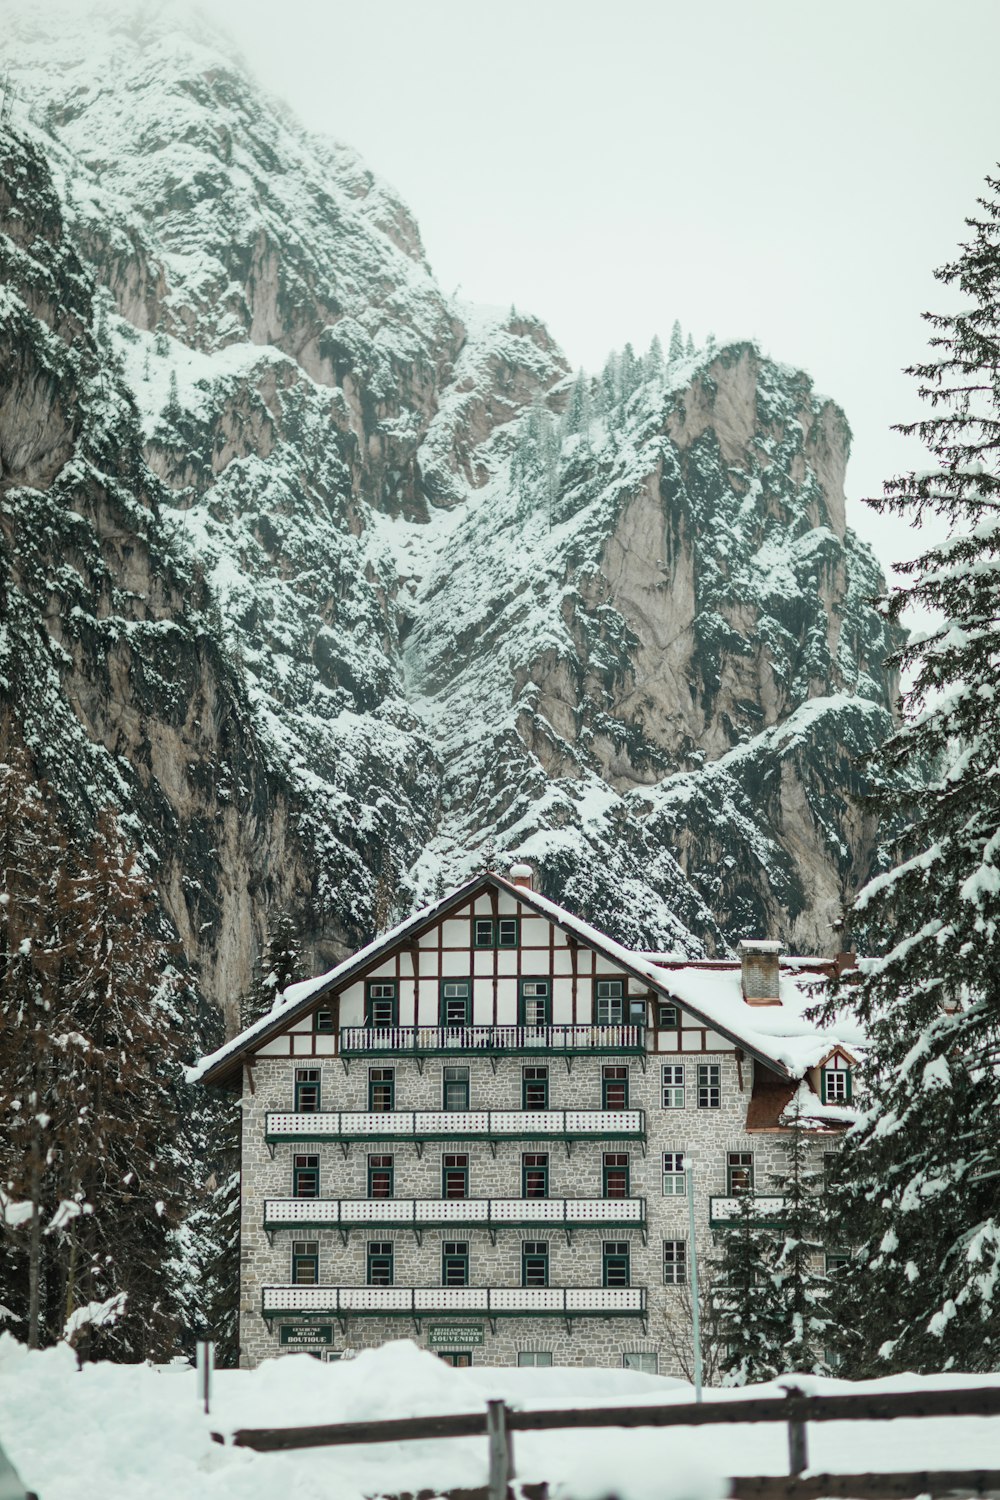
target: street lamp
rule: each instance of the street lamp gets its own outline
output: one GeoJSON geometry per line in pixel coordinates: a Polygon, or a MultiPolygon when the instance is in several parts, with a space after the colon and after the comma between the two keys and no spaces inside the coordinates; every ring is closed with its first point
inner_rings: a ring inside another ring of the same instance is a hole
{"type": "Polygon", "coordinates": [[[688,1155],[684,1159],[685,1182],[688,1201],[692,1310],[692,1327],[694,1366],[695,1399],[698,1404],[702,1401],[702,1358],[700,1334],[700,1316],[694,1196],[694,1171],[692,1158],[688,1155]]]}

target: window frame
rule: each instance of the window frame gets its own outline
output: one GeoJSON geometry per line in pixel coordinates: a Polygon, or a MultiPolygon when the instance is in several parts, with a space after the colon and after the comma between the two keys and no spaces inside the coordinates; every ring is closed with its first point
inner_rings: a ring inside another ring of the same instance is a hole
{"type": "Polygon", "coordinates": [[[680,1151],[663,1151],[661,1155],[661,1195],[665,1197],[687,1197],[687,1179],[683,1164],[686,1152],[680,1151]],[[668,1179],[675,1185],[667,1188],[668,1179]],[[672,1164],[668,1168],[668,1161],[672,1164]],[[680,1186],[676,1186],[679,1180],[680,1186]]]}
{"type": "Polygon", "coordinates": [[[696,1104],[698,1108],[721,1108],[721,1063],[698,1063],[696,1076],[697,1084],[696,1104]]]}
{"type": "Polygon", "coordinates": [[[552,1025],[552,998],[553,984],[551,975],[526,975],[518,978],[518,1025],[530,1029],[544,1029],[552,1025]],[[527,1016],[527,1005],[537,1003],[543,1000],[544,1012],[544,1019],[528,1021],[527,1016]],[[543,984],[547,987],[545,996],[526,995],[524,986],[543,984]]]}
{"type": "Polygon", "coordinates": [[[630,1198],[631,1177],[629,1152],[602,1152],[602,1199],[622,1200],[630,1198]],[[609,1192],[609,1186],[611,1174],[624,1173],[624,1192],[609,1192]],[[624,1158],[624,1160],[612,1160],[612,1158],[624,1158]]]}
{"type": "Polygon", "coordinates": [[[626,1242],[602,1242],[602,1288],[631,1287],[631,1266],[630,1243],[626,1242]],[[612,1279],[612,1264],[616,1262],[620,1263],[625,1279],[612,1279]]]}
{"type": "Polygon", "coordinates": [[[848,1067],[840,1067],[836,1068],[824,1067],[821,1071],[821,1103],[832,1105],[849,1105],[852,1101],[852,1070],[848,1067]],[[831,1096],[830,1085],[834,1079],[842,1081],[843,1092],[831,1096]]]}
{"type": "Polygon", "coordinates": [[[548,1199],[550,1183],[550,1152],[521,1152],[521,1199],[548,1199]],[[528,1192],[529,1173],[542,1173],[542,1192],[528,1192]]]}
{"type": "Polygon", "coordinates": [[[622,1351],[622,1368],[634,1370],[643,1373],[658,1375],[659,1371],[658,1366],[659,1354],[655,1351],[622,1351]]]}
{"type": "Polygon", "coordinates": [[[594,994],[594,1025],[599,1026],[619,1026],[625,1024],[627,999],[625,979],[605,977],[595,979],[594,994]],[[607,1007],[617,1005],[617,1015],[612,1015],[607,1008],[602,1018],[602,1006],[607,1007]],[[601,994],[602,988],[609,992],[614,988],[618,992],[601,994]]]}
{"type": "Polygon", "coordinates": [[[293,1153],[292,1162],[292,1198],[317,1200],[320,1196],[320,1158],[318,1153],[293,1153]],[[302,1185],[310,1176],[314,1177],[315,1191],[302,1191],[302,1185]]]}
{"type": "Polygon", "coordinates": [[[294,1071],[294,1113],[320,1113],[322,1108],[322,1086],[321,1069],[317,1067],[296,1067],[294,1071]],[[302,1106],[302,1091],[315,1089],[315,1103],[311,1106],[302,1106]],[[315,1075],[307,1078],[302,1075],[315,1075]]]}
{"type": "Polygon", "coordinates": [[[679,1008],[675,1003],[661,1001],[657,1003],[657,1030],[680,1030],[680,1013],[679,1008]],[[668,1014],[673,1019],[664,1019],[668,1014]]]}
{"type": "Polygon", "coordinates": [[[551,1368],[553,1364],[553,1355],[551,1350],[518,1350],[517,1355],[517,1367],[528,1367],[551,1368]]]}
{"type": "Polygon", "coordinates": [[[496,945],[495,923],[493,917],[472,916],[472,948],[477,951],[492,950],[496,945]],[[485,929],[485,934],[481,937],[480,928],[485,929]]]}
{"type": "Polygon", "coordinates": [[[370,1029],[389,1029],[399,1026],[399,988],[396,979],[372,978],[365,981],[365,1026],[370,1029]],[[389,1019],[375,1019],[375,1006],[389,1006],[389,1019]],[[386,995],[377,995],[373,992],[379,987],[383,987],[392,992],[386,995]]]}
{"type": "Polygon", "coordinates": [[[521,1284],[522,1288],[533,1287],[548,1287],[550,1283],[550,1263],[549,1240],[544,1241],[522,1241],[521,1250],[521,1284]],[[542,1279],[528,1280],[528,1268],[531,1260],[541,1267],[542,1279]]]}
{"type": "Polygon", "coordinates": [[[473,996],[473,985],[471,976],[447,976],[439,979],[439,1023],[442,1028],[449,1030],[464,1029],[472,1024],[473,996]],[[462,1004],[462,1019],[448,1020],[448,1006],[459,1002],[462,1004]],[[464,995],[446,995],[446,989],[450,986],[463,986],[465,990],[464,995]]]}
{"type": "Polygon", "coordinates": [[[471,1088],[471,1074],[469,1066],[457,1064],[445,1064],[442,1068],[442,1112],[449,1113],[467,1112],[470,1108],[471,1088]],[[460,1087],[464,1083],[463,1102],[459,1104],[449,1103],[449,1088],[460,1087]],[[465,1076],[449,1078],[449,1074],[465,1076]]]}
{"type": "Polygon", "coordinates": [[[367,1241],[366,1246],[366,1286],[395,1286],[394,1273],[394,1244],[390,1241],[367,1241]],[[375,1280],[376,1265],[380,1262],[386,1263],[388,1276],[380,1276],[375,1280]]]}
{"type": "Polygon", "coordinates": [[[395,1067],[379,1066],[369,1066],[368,1075],[368,1113],[385,1113],[392,1112],[395,1108],[395,1067]],[[385,1106],[376,1106],[375,1101],[375,1089],[388,1087],[389,1103],[385,1106]],[[384,1074],[388,1076],[381,1078],[376,1078],[375,1074],[384,1074]]]}
{"type": "Polygon", "coordinates": [[[726,1196],[731,1197],[753,1195],[755,1188],[754,1152],[728,1151],[726,1159],[726,1196]],[[742,1186],[738,1185],[737,1178],[746,1173],[746,1183],[742,1186]]]}
{"type": "Polygon", "coordinates": [[[333,1007],[320,1007],[313,1011],[313,1032],[319,1034],[331,1034],[335,1031],[333,1007]],[[324,1018],[329,1018],[327,1025],[324,1018]]]}
{"type": "Polygon", "coordinates": [[[526,1111],[546,1110],[550,1109],[549,1098],[550,1075],[548,1065],[522,1065],[522,1109],[526,1111]],[[540,1104],[528,1103],[527,1092],[530,1085],[544,1085],[544,1102],[540,1104]],[[528,1073],[534,1073],[539,1076],[528,1078],[528,1073]]]}
{"type": "Polygon", "coordinates": [[[666,1063],[661,1065],[661,1108],[680,1109],[686,1108],[686,1063],[666,1063]],[[674,1081],[667,1083],[667,1072],[674,1076],[674,1081]],[[673,1097],[668,1101],[668,1091],[673,1097]],[[679,1074],[679,1083],[675,1081],[679,1074]]]}
{"type": "Polygon", "coordinates": [[[441,1200],[462,1201],[469,1200],[470,1155],[468,1152],[444,1152],[441,1157],[441,1200]],[[460,1179],[463,1191],[459,1192],[448,1191],[451,1174],[461,1174],[460,1179]]]}
{"type": "Polygon", "coordinates": [[[455,1286],[470,1286],[470,1249],[469,1242],[450,1242],[444,1241],[442,1245],[441,1272],[441,1283],[442,1287],[455,1286]],[[460,1269],[463,1279],[459,1280],[450,1279],[449,1266],[460,1269]]]}
{"type": "Polygon", "coordinates": [[[367,1157],[367,1199],[392,1199],[394,1195],[394,1154],[384,1153],[369,1153],[367,1157]],[[376,1174],[387,1173],[388,1183],[388,1192],[374,1192],[374,1182],[376,1174]]]}
{"type": "Polygon", "coordinates": [[[665,1286],[684,1286],[688,1284],[689,1277],[688,1260],[688,1240],[684,1237],[679,1238],[664,1239],[662,1243],[662,1281],[665,1286]]]}
{"type": "Polygon", "coordinates": [[[319,1245],[318,1241],[293,1241],[291,1245],[290,1263],[291,1267],[290,1276],[292,1285],[319,1285],[319,1245]],[[312,1264],[313,1275],[312,1279],[300,1278],[299,1272],[302,1266],[312,1264]]]}
{"type": "Polygon", "coordinates": [[[628,1110],[629,1106],[630,1084],[630,1071],[627,1065],[621,1064],[603,1064],[601,1071],[601,1110],[610,1111],[628,1110]],[[623,1102],[619,1104],[610,1103],[609,1098],[610,1086],[623,1085],[623,1102]]]}

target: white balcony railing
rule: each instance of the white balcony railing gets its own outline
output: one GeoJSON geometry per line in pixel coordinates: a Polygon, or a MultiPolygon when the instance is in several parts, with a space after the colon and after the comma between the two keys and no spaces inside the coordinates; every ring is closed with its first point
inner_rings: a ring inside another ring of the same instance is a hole
{"type": "Polygon", "coordinates": [[[267,1112],[265,1127],[266,1141],[381,1140],[395,1138],[422,1140],[467,1137],[493,1140],[550,1137],[566,1139],[645,1136],[645,1115],[642,1109],[616,1110],[478,1110],[267,1112]]]}
{"type": "Polygon", "coordinates": [[[584,1315],[645,1315],[647,1293],[644,1287],[533,1288],[417,1287],[343,1287],[287,1285],[264,1287],[262,1310],[265,1316],[306,1313],[346,1314],[357,1313],[418,1316],[431,1313],[478,1313],[490,1316],[522,1316],[535,1314],[584,1315]]]}
{"type": "Polygon", "coordinates": [[[485,1054],[554,1052],[561,1053],[616,1052],[641,1053],[644,1049],[644,1028],[641,1024],[525,1025],[469,1025],[463,1026],[376,1027],[358,1026],[341,1028],[340,1051],[349,1055],[391,1054],[400,1055],[481,1052],[485,1054]]]}
{"type": "MultiPolygon", "coordinates": [[[[752,1227],[780,1227],[786,1205],[785,1197],[777,1195],[756,1195],[749,1195],[752,1211],[749,1222],[752,1227]]],[[[742,1206],[746,1200],[746,1195],[710,1196],[709,1224],[714,1227],[727,1226],[731,1227],[742,1221],[742,1206]]]]}
{"type": "Polygon", "coordinates": [[[302,1226],[321,1227],[469,1225],[507,1227],[540,1224],[573,1227],[592,1225],[644,1225],[646,1220],[645,1198],[429,1199],[361,1199],[343,1200],[302,1198],[267,1200],[264,1206],[264,1224],[267,1229],[302,1226]]]}

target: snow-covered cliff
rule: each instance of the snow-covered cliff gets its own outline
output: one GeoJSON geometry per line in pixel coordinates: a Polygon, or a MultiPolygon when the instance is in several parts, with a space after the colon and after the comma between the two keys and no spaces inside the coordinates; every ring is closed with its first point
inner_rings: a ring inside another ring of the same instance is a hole
{"type": "Polygon", "coordinates": [[[179,33],[157,8],[102,2],[66,10],[11,7],[6,50],[17,101],[0,138],[0,604],[5,733],[22,734],[82,827],[104,801],[123,808],[204,992],[232,1009],[275,912],[292,913],[313,963],[326,967],[403,903],[515,850],[538,862],[543,889],[631,944],[713,952],[743,933],[781,934],[797,949],[836,949],[831,922],[870,866],[875,832],[856,804],[861,758],[885,733],[892,690],[884,662],[892,642],[869,602],[881,584],[875,561],[845,525],[843,482],[850,433],[840,409],[750,344],[614,359],[599,378],[577,379],[537,318],[456,307],[437,288],[409,210],[346,147],[307,135],[283,106],[266,97],[204,22],[179,33]]]}

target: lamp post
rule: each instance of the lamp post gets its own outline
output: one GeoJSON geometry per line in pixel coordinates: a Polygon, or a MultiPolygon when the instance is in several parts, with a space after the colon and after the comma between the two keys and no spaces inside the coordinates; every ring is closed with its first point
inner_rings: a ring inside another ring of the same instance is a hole
{"type": "Polygon", "coordinates": [[[694,1364],[695,1399],[698,1404],[702,1401],[702,1358],[700,1334],[700,1317],[694,1194],[694,1172],[692,1158],[688,1155],[684,1159],[685,1182],[688,1201],[692,1310],[692,1329],[694,1364]]]}

